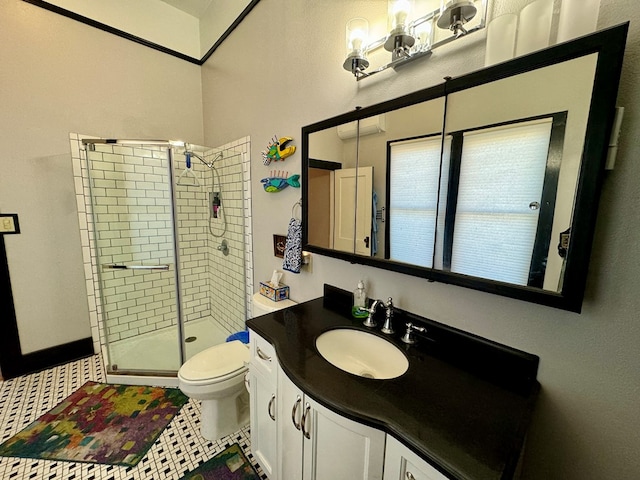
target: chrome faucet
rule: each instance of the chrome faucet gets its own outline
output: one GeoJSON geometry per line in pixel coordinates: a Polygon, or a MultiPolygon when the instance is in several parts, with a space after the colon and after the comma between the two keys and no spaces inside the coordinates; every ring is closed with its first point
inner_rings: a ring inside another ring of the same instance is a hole
{"type": "Polygon", "coordinates": [[[375,327],[376,325],[373,319],[373,317],[379,305],[384,305],[384,302],[380,300],[374,300],[369,309],[363,308],[361,306],[361,310],[368,312],[368,316],[363,323],[364,326],[369,327],[375,327]]]}
{"type": "Polygon", "coordinates": [[[385,305],[386,311],[385,322],[381,330],[384,334],[393,334],[394,332],[392,322],[394,312],[394,308],[391,296],[389,297],[387,302],[385,305]]]}
{"type": "Polygon", "coordinates": [[[392,299],[393,298],[389,297],[387,302],[380,300],[374,300],[369,309],[360,309],[368,312],[367,318],[363,323],[364,326],[369,327],[374,327],[377,325],[373,319],[374,314],[377,310],[378,306],[383,306],[386,310],[385,322],[381,330],[384,333],[389,334],[393,333],[391,322],[393,315],[393,304],[392,299]]]}

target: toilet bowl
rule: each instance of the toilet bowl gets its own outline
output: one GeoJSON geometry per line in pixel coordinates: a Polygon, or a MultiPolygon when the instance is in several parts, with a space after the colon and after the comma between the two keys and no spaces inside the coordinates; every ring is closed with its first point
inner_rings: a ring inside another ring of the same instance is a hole
{"type": "MultiPolygon", "coordinates": [[[[204,350],[187,360],[178,371],[178,386],[186,396],[201,401],[201,434],[206,440],[214,441],[239,430],[249,423],[249,393],[244,384],[245,375],[248,371],[249,347],[238,340],[234,340],[223,344],[214,346],[204,350]]],[[[275,302],[257,293],[252,297],[252,312],[255,317],[297,304],[290,300],[275,302]]]]}
{"type": "Polygon", "coordinates": [[[201,401],[201,434],[205,439],[213,441],[237,431],[249,423],[249,402],[248,393],[244,385],[244,379],[249,359],[249,347],[238,340],[211,347],[195,355],[185,362],[178,372],[178,385],[181,391],[189,397],[201,401]]]}

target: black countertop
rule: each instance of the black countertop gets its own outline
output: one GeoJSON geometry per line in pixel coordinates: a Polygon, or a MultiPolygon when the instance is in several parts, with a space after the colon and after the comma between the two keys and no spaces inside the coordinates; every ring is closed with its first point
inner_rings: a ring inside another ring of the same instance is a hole
{"type": "Polygon", "coordinates": [[[303,303],[247,321],[247,326],[266,339],[275,347],[279,363],[293,383],[319,403],[343,416],[388,432],[451,479],[511,479],[518,461],[539,387],[536,378],[538,357],[396,309],[394,325],[398,333],[388,336],[362,326],[362,321],[350,317],[350,293],[325,285],[325,297],[303,303]],[[399,378],[384,380],[363,378],[340,370],[321,357],[315,346],[316,337],[325,331],[339,327],[349,327],[378,334],[398,346],[409,359],[409,370],[399,378]],[[415,345],[409,346],[399,341],[406,320],[427,327],[427,334],[415,345]]]}

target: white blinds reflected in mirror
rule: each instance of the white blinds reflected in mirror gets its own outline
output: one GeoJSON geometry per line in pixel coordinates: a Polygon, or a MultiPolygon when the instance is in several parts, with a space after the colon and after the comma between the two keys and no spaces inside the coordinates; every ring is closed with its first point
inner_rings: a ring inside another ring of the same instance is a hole
{"type": "Polygon", "coordinates": [[[544,182],[551,134],[552,120],[548,119],[467,132],[462,135],[462,150],[451,258],[451,271],[519,285],[528,285],[529,281],[533,252],[542,200],[542,190],[544,182]]]}
{"type": "Polygon", "coordinates": [[[440,167],[441,135],[429,137],[393,142],[389,145],[390,152],[389,167],[390,182],[389,189],[389,259],[396,261],[427,267],[433,266],[440,167]],[[418,244],[422,248],[415,248],[418,244]]]}

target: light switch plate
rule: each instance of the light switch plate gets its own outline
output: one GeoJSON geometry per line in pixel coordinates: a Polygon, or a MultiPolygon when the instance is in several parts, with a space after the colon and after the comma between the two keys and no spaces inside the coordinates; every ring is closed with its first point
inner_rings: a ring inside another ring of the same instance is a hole
{"type": "Polygon", "coordinates": [[[18,214],[0,214],[0,234],[16,234],[20,233],[18,218],[18,214]]]}

